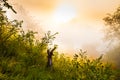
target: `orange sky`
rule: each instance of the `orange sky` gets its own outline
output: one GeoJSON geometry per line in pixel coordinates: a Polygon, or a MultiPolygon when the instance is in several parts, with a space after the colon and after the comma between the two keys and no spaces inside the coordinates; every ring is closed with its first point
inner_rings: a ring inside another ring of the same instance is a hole
{"type": "Polygon", "coordinates": [[[55,43],[59,45],[58,51],[67,53],[72,52],[70,53],[77,51],[77,50],[82,48],[83,49],[88,50],[88,53],[96,53],[105,48],[106,47],[101,47],[102,43],[102,40],[101,40],[103,37],[102,29],[104,26],[103,20],[102,19],[107,15],[105,14],[113,12],[119,5],[120,1],[120,0],[15,0],[11,0],[11,2],[15,8],[18,12],[17,17],[18,18],[25,20],[26,24],[25,22],[26,26],[28,23],[27,29],[29,29],[30,28],[39,32],[45,32],[49,30],[50,30],[53,32],[59,32],[55,41],[55,43]],[[34,25],[37,23],[37,26],[34,25]],[[24,10],[24,14],[23,12],[24,10]]]}

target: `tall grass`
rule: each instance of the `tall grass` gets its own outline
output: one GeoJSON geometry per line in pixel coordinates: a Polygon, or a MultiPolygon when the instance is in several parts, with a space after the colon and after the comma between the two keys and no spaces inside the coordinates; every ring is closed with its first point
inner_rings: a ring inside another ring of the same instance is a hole
{"type": "MultiPolygon", "coordinates": [[[[5,16],[5,11],[2,10],[4,9],[0,9],[0,80],[113,80],[117,79],[116,76],[114,69],[112,69],[111,65],[104,63],[101,62],[102,56],[99,57],[99,58],[91,60],[87,57],[86,53],[81,50],[71,58],[65,57],[62,53],[61,56],[58,52],[54,53],[53,60],[53,66],[48,68],[47,66],[46,68],[47,62],[47,55],[46,51],[48,48],[48,44],[52,42],[51,41],[55,39],[55,34],[58,34],[56,33],[51,35],[49,31],[40,41],[39,41],[35,39],[34,34],[36,34],[37,33],[32,31],[24,32],[24,30],[22,28],[22,21],[13,20],[13,21],[8,20],[7,16],[5,16]]],[[[0,7],[2,5],[1,3],[0,7]]]]}

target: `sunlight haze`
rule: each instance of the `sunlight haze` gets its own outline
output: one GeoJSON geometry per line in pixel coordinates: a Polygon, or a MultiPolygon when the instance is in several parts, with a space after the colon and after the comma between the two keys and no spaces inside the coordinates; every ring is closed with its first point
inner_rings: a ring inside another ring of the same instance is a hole
{"type": "MultiPolygon", "coordinates": [[[[120,0],[15,0],[11,0],[12,3],[15,8],[18,12],[16,16],[20,16],[16,18],[18,18],[26,21],[27,23],[29,20],[29,23],[34,22],[37,24],[35,27],[30,25],[26,27],[28,28],[26,29],[32,29],[38,32],[39,33],[43,32],[52,31],[52,33],[57,32],[60,34],[56,35],[56,39],[54,43],[58,45],[58,51],[60,51],[62,53],[68,53],[70,54],[75,52],[81,49],[87,50],[88,54],[97,55],[102,53],[103,50],[104,52],[105,46],[101,46],[101,44],[103,44],[102,40],[104,35],[103,32],[104,25],[104,21],[102,19],[107,15],[105,14],[113,12],[119,5],[120,1],[120,0]],[[21,7],[26,11],[23,17],[21,14],[23,14],[20,10],[21,7]],[[33,17],[29,19],[25,15],[29,16],[33,17]]],[[[26,25],[28,24],[26,23],[25,23],[26,25]]]]}

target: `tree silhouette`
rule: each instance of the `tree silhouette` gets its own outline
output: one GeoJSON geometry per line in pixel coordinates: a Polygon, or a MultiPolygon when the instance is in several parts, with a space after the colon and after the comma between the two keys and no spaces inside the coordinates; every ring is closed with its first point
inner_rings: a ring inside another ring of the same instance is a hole
{"type": "Polygon", "coordinates": [[[106,31],[105,31],[107,35],[106,35],[108,39],[113,38],[115,38],[120,39],[120,7],[118,7],[116,11],[112,14],[108,14],[103,20],[105,21],[106,27],[106,31]]]}
{"type": "Polygon", "coordinates": [[[49,48],[51,49],[47,49],[48,58],[47,67],[51,67],[52,65],[52,57],[54,54],[53,53],[57,47],[58,46],[56,46],[55,45],[53,49],[49,48]]]}
{"type": "Polygon", "coordinates": [[[10,9],[15,13],[17,13],[9,3],[7,1],[9,0],[2,0],[4,6],[8,8],[9,9],[10,9]]]}
{"type": "Polygon", "coordinates": [[[106,57],[109,62],[111,62],[115,63],[118,68],[120,68],[120,63],[119,65],[120,61],[120,8],[119,6],[113,14],[109,14],[102,20],[104,20],[106,25],[105,30],[106,36],[105,37],[107,41],[110,41],[110,43],[109,47],[112,47],[110,46],[115,47],[111,49],[107,52],[106,57]],[[117,44],[115,45],[111,45],[115,42],[117,42],[117,44]]]}
{"type": "Polygon", "coordinates": [[[49,48],[49,46],[53,44],[53,40],[57,37],[54,36],[59,33],[57,32],[53,34],[51,34],[51,31],[48,31],[42,39],[42,42],[41,47],[43,43],[45,46],[46,44],[47,50],[47,59],[48,59],[47,63],[47,67],[51,67],[52,65],[52,57],[54,52],[57,47],[57,45],[54,45],[54,48],[49,48]]]}

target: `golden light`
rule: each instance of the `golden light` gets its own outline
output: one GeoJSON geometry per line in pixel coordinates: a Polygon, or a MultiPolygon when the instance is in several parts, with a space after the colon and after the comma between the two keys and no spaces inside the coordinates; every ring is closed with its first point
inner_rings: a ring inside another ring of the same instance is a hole
{"type": "Polygon", "coordinates": [[[70,21],[74,18],[75,18],[77,13],[75,7],[69,4],[61,4],[57,7],[56,8],[53,12],[52,19],[52,21],[53,23],[58,24],[65,23],[70,21]]]}
{"type": "MultiPolygon", "coordinates": [[[[31,20],[27,17],[25,16],[28,16],[28,13],[25,13],[25,15],[23,15],[23,11],[19,11],[21,8],[17,5],[15,6],[18,6],[18,14],[20,18],[21,19],[27,22],[28,21],[32,23],[34,23],[31,21],[37,21],[40,26],[37,26],[38,33],[41,32],[41,27],[45,33],[46,32],[49,30],[53,33],[55,32],[59,32],[59,34],[55,40],[56,41],[55,43],[59,45],[59,50],[62,52],[68,52],[77,51],[75,50],[81,48],[85,45],[90,44],[100,44],[101,46],[101,43],[100,42],[103,36],[103,34],[101,31],[101,30],[104,26],[103,27],[102,17],[103,19],[107,12],[108,13],[114,10],[120,2],[120,0],[39,0],[35,2],[34,0],[12,0],[11,1],[15,2],[23,7],[23,9],[27,10],[29,13],[35,20],[31,20]]],[[[32,26],[33,28],[31,29],[35,30],[35,28],[36,27],[32,26]]],[[[95,50],[98,46],[99,48],[99,45],[95,47],[95,50]]],[[[31,24],[27,23],[25,23],[29,25],[31,24]]],[[[27,28],[29,29],[30,27],[28,26],[27,28]]],[[[11,17],[13,17],[12,16],[8,16],[11,17]]],[[[105,46],[102,44],[103,46],[101,47],[105,46]]],[[[102,48],[100,49],[104,50],[102,48]]],[[[7,14],[9,15],[9,13],[7,14]]]]}

